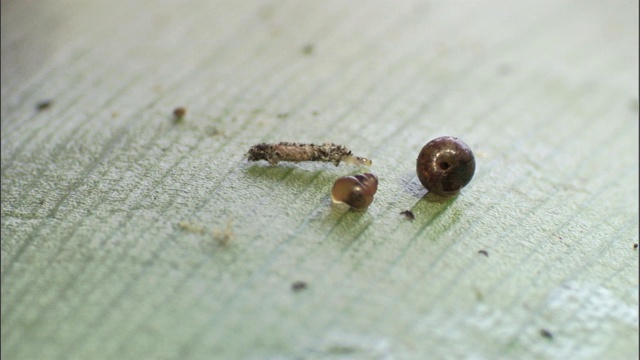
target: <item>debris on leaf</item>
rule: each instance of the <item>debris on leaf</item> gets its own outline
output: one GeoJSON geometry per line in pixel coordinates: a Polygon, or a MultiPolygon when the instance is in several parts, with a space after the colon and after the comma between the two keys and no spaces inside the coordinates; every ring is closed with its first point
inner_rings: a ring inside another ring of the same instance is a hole
{"type": "Polygon", "coordinates": [[[415,216],[412,211],[408,210],[407,210],[400,212],[400,214],[405,216],[408,220],[414,220],[415,218],[415,216]]]}

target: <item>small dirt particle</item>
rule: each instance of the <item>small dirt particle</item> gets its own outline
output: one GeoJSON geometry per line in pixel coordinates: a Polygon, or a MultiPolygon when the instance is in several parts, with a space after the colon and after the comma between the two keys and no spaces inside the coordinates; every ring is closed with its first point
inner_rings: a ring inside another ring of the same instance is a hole
{"type": "Polygon", "coordinates": [[[478,251],[478,253],[483,255],[487,257],[489,257],[489,255],[487,251],[483,249],[482,249],[478,251]]]}
{"type": "Polygon", "coordinates": [[[213,126],[209,126],[205,128],[205,132],[207,135],[212,137],[215,136],[219,135],[223,135],[222,131],[217,128],[218,127],[213,126]]]}
{"type": "Polygon", "coordinates": [[[638,249],[639,246],[638,243],[635,243],[633,246],[634,249],[638,249]]]}
{"type": "Polygon", "coordinates": [[[303,46],[302,50],[302,54],[307,55],[312,55],[314,51],[314,45],[312,44],[307,44],[303,46]]]}
{"type": "Polygon", "coordinates": [[[184,107],[176,107],[173,112],[174,117],[176,121],[179,121],[183,119],[186,114],[187,109],[184,107]]]}
{"type": "Polygon", "coordinates": [[[234,236],[233,227],[232,228],[233,220],[231,219],[230,218],[227,222],[226,228],[223,230],[214,230],[213,233],[213,237],[215,241],[219,244],[223,246],[226,246],[234,236]]]}
{"type": "Polygon", "coordinates": [[[296,281],[291,284],[291,290],[294,292],[298,292],[303,290],[307,288],[308,286],[306,282],[302,281],[296,281]]]}
{"type": "Polygon", "coordinates": [[[406,219],[411,220],[411,221],[415,219],[415,216],[412,211],[408,210],[406,210],[401,212],[398,214],[404,215],[406,219]]]}
{"type": "Polygon", "coordinates": [[[539,333],[540,333],[541,336],[547,339],[553,339],[553,335],[549,330],[545,329],[540,329],[539,333]]]}
{"type": "Polygon", "coordinates": [[[43,111],[48,109],[52,106],[53,102],[52,100],[45,100],[38,102],[36,105],[36,110],[39,111],[43,111]]]}
{"type": "Polygon", "coordinates": [[[205,228],[203,226],[187,221],[180,221],[178,224],[178,228],[183,231],[195,234],[202,235],[206,232],[205,228]]]}

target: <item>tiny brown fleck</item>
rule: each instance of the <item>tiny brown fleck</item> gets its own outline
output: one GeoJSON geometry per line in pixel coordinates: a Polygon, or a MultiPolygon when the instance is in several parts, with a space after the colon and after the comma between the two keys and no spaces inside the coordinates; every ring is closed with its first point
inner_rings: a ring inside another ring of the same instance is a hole
{"type": "Polygon", "coordinates": [[[483,249],[482,249],[478,251],[478,253],[483,255],[487,257],[489,257],[489,255],[487,251],[483,249]]]}
{"type": "Polygon", "coordinates": [[[303,281],[296,281],[291,284],[291,290],[295,292],[298,292],[303,290],[307,288],[307,283],[303,281]]]}
{"type": "Polygon", "coordinates": [[[414,220],[415,218],[415,216],[412,211],[408,210],[406,210],[401,212],[400,213],[400,214],[405,216],[406,219],[410,220],[414,220]]]}
{"type": "Polygon", "coordinates": [[[52,100],[44,100],[37,103],[36,106],[37,111],[43,111],[49,109],[53,103],[52,100]]]}
{"type": "Polygon", "coordinates": [[[183,231],[195,234],[202,235],[206,232],[205,228],[203,226],[187,221],[182,220],[178,224],[178,228],[183,231]]]}
{"type": "Polygon", "coordinates": [[[215,126],[211,125],[210,126],[206,126],[204,129],[205,134],[212,137],[215,136],[220,135],[224,135],[222,131],[215,126]]]}
{"type": "Polygon", "coordinates": [[[638,249],[639,246],[638,243],[635,243],[633,246],[634,249],[638,249]]]}
{"type": "Polygon", "coordinates": [[[552,340],[550,339],[553,339],[553,335],[549,330],[545,329],[539,329],[541,330],[539,332],[542,337],[552,340]]]}
{"type": "Polygon", "coordinates": [[[233,227],[232,228],[233,221],[232,219],[228,219],[226,227],[224,230],[214,230],[213,233],[213,237],[216,242],[221,245],[226,246],[234,236],[233,227]]]}
{"type": "Polygon", "coordinates": [[[186,114],[187,109],[184,107],[176,107],[173,112],[173,114],[176,120],[181,120],[186,114]]]}

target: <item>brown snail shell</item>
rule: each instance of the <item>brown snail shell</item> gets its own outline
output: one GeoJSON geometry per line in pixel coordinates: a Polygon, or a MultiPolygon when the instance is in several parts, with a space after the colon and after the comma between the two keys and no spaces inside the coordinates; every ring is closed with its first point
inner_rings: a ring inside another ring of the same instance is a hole
{"type": "Polygon", "coordinates": [[[470,148],[463,142],[455,137],[447,136],[443,136],[430,141],[422,149],[417,159],[416,169],[419,180],[429,192],[439,195],[452,195],[457,193],[471,181],[475,171],[475,158],[470,148]]]}
{"type": "Polygon", "coordinates": [[[335,203],[345,203],[356,209],[367,209],[372,202],[378,186],[378,179],[376,175],[369,173],[364,174],[345,176],[336,180],[333,186],[331,194],[332,201],[335,203]]]}

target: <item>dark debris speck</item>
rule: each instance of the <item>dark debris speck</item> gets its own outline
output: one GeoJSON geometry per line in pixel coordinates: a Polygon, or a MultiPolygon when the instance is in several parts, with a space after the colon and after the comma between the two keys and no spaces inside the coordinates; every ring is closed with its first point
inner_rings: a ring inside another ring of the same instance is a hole
{"type": "Polygon", "coordinates": [[[553,335],[549,330],[545,329],[540,329],[539,333],[540,333],[541,336],[547,339],[553,339],[553,335]]]}
{"type": "Polygon", "coordinates": [[[479,250],[478,253],[483,255],[487,257],[489,257],[489,255],[487,251],[483,249],[481,250],[479,250]]]}
{"type": "Polygon", "coordinates": [[[186,115],[186,111],[187,111],[185,107],[176,107],[173,112],[173,114],[176,120],[181,120],[186,115]]]}
{"type": "Polygon", "coordinates": [[[408,220],[414,220],[415,218],[415,216],[412,211],[408,210],[407,210],[400,212],[400,214],[405,216],[408,220]]]}
{"type": "Polygon", "coordinates": [[[303,290],[307,288],[308,286],[306,282],[302,281],[296,281],[291,284],[291,290],[295,292],[298,292],[303,290]]]}
{"type": "Polygon", "coordinates": [[[45,100],[38,102],[36,105],[36,110],[39,111],[43,111],[49,109],[52,105],[52,100],[45,100]]]}

